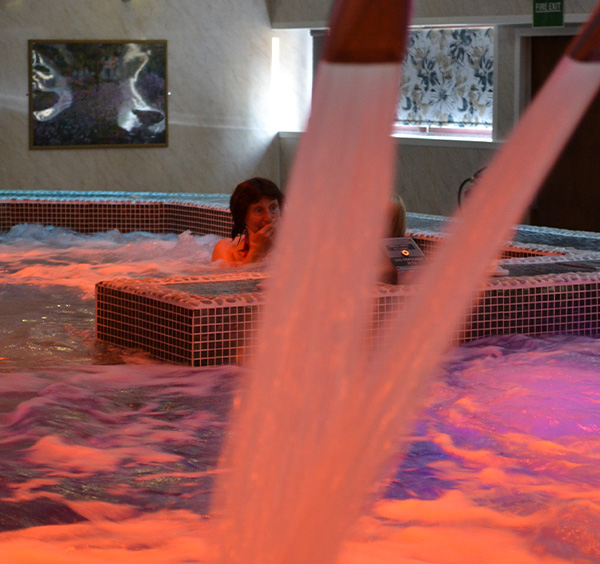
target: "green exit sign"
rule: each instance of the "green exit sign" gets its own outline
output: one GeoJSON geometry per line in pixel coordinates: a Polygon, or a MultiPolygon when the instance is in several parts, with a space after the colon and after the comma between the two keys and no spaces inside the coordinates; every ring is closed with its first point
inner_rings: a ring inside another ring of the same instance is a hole
{"type": "Polygon", "coordinates": [[[562,27],[564,24],[564,0],[546,1],[548,0],[534,0],[533,5],[533,27],[562,27]]]}

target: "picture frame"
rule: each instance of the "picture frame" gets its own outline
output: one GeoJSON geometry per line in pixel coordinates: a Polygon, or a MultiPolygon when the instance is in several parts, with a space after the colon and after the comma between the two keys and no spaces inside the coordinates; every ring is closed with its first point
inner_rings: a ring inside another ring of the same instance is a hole
{"type": "Polygon", "coordinates": [[[168,146],[167,40],[29,40],[29,133],[30,149],[131,148],[152,148],[168,146]]]}

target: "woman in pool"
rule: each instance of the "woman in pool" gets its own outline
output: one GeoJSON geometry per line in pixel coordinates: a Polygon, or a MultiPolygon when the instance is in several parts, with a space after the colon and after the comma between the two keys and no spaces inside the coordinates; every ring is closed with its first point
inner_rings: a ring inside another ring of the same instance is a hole
{"type": "Polygon", "coordinates": [[[233,220],[232,234],[231,239],[222,239],[214,246],[212,261],[222,260],[233,265],[240,265],[260,261],[267,255],[272,246],[278,222],[280,218],[283,199],[283,194],[272,181],[262,178],[251,178],[238,185],[231,196],[230,203],[230,208],[233,220]]]}

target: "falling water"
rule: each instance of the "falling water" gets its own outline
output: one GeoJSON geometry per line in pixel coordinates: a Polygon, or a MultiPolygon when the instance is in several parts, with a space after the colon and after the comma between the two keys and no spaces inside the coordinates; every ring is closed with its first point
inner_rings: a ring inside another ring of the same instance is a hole
{"type": "MultiPolygon", "coordinates": [[[[217,508],[224,520],[223,562],[251,564],[326,564],[335,561],[343,537],[368,502],[368,495],[396,452],[402,450],[402,435],[409,431],[436,363],[447,346],[452,330],[484,279],[490,265],[518,221],[600,84],[600,65],[566,57],[492,165],[449,237],[449,242],[418,281],[420,293],[390,332],[387,348],[372,360],[363,345],[366,314],[378,261],[377,242],[391,184],[392,147],[388,132],[400,73],[397,64],[321,62],[310,125],[302,140],[289,185],[288,209],[279,240],[257,356],[250,381],[239,402],[234,437],[227,450],[226,467],[234,470],[221,481],[217,508]]],[[[377,12],[382,24],[386,17],[383,3],[338,2],[336,15],[345,10],[357,18],[347,28],[360,37],[361,9],[369,22],[377,12]]],[[[330,43],[336,40],[337,27],[333,21],[330,43]]]]}

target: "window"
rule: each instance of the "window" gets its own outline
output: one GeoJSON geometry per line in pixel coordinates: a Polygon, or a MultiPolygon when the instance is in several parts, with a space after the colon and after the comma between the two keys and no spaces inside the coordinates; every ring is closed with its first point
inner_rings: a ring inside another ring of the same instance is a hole
{"type": "Polygon", "coordinates": [[[399,95],[394,136],[455,137],[463,139],[492,139],[493,121],[494,39],[494,27],[436,27],[420,28],[412,27],[409,34],[399,95]]]}

